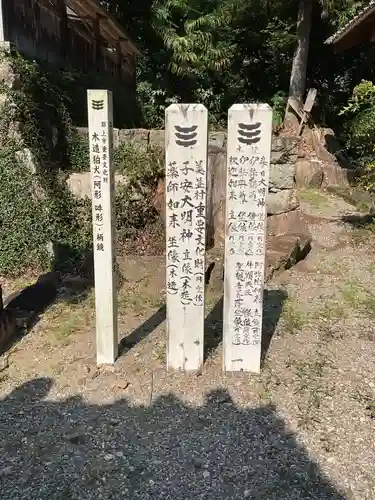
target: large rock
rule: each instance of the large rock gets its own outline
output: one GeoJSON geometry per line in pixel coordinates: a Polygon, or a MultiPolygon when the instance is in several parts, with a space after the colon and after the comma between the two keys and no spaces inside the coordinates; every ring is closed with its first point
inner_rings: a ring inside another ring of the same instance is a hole
{"type": "MultiPolygon", "coordinates": [[[[73,195],[80,199],[91,198],[91,187],[92,181],[90,172],[81,172],[79,173],[71,173],[67,179],[67,183],[70,190],[73,195]]],[[[124,176],[120,174],[115,174],[115,184],[128,184],[128,179],[124,176]]]]}
{"type": "Polygon", "coordinates": [[[286,234],[303,235],[311,239],[311,236],[307,225],[299,208],[298,209],[285,213],[280,214],[272,215],[267,218],[267,234],[270,236],[278,236],[282,234],[286,234]]]}
{"type": "Polygon", "coordinates": [[[294,187],[295,164],[286,163],[284,164],[270,164],[270,190],[291,189],[294,187]]]}
{"type": "Polygon", "coordinates": [[[165,148],[165,130],[161,130],[153,129],[154,130],[150,130],[149,139],[149,146],[152,147],[161,148],[165,148]]]}
{"type": "Polygon", "coordinates": [[[150,130],[146,129],[120,129],[118,136],[119,144],[124,143],[132,143],[147,150],[149,143],[150,130]]]}
{"type": "Polygon", "coordinates": [[[311,237],[303,234],[300,235],[290,234],[271,237],[268,237],[267,242],[265,276],[266,281],[272,278],[272,277],[276,272],[288,269],[294,265],[300,260],[306,257],[311,248],[311,237]]]}
{"type": "Polygon", "coordinates": [[[297,188],[315,188],[319,189],[322,185],[324,177],[323,167],[320,161],[314,160],[305,159],[301,159],[297,161],[295,169],[295,181],[297,188]]]}
{"type": "Polygon", "coordinates": [[[209,145],[214,146],[218,146],[216,147],[222,148],[226,147],[227,136],[226,132],[210,132],[209,135],[208,139],[209,145]]]}
{"type": "Polygon", "coordinates": [[[267,211],[268,215],[274,215],[288,212],[294,210],[299,206],[299,202],[296,193],[295,189],[288,189],[286,190],[281,190],[277,192],[271,192],[268,194],[267,207],[267,211]]]}
{"type": "Polygon", "coordinates": [[[349,171],[338,166],[339,165],[334,165],[330,164],[324,166],[324,187],[328,187],[337,186],[345,188],[348,188],[350,184],[349,181],[349,174],[348,176],[349,171]]]}

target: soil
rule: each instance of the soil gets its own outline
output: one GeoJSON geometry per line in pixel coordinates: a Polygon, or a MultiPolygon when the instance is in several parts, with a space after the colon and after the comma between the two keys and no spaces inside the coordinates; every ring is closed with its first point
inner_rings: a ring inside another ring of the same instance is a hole
{"type": "MultiPolygon", "coordinates": [[[[207,289],[206,359],[203,371],[199,375],[165,372],[165,353],[164,256],[124,256],[119,262],[125,281],[118,295],[119,307],[120,356],[114,367],[95,367],[94,295],[78,279],[66,279],[59,301],[47,311],[29,333],[12,347],[0,362],[0,484],[2,499],[149,499],[300,499],[375,500],[375,353],[375,283],[375,238],[372,232],[357,226],[362,215],[337,196],[304,190],[301,194],[302,208],[313,236],[312,250],[304,261],[274,277],[266,286],[264,314],[264,360],[261,374],[223,374],[221,350],[222,320],[221,287],[214,280],[207,289]]],[[[26,283],[19,281],[6,284],[5,296],[26,283]]]]}

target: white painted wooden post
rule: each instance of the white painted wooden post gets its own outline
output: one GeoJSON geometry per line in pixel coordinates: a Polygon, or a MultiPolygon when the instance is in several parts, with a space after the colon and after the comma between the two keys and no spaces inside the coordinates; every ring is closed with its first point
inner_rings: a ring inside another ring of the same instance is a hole
{"type": "Polygon", "coordinates": [[[266,104],[235,104],[229,109],[228,120],[227,163],[226,225],[225,250],[224,316],[223,321],[224,371],[233,371],[260,372],[264,278],[265,270],[267,203],[272,132],[272,109],[266,104]]]}
{"type": "Polygon", "coordinates": [[[206,184],[208,129],[208,114],[206,108],[199,104],[173,104],[166,109],[165,127],[166,171],[166,273],[168,343],[167,364],[168,368],[190,371],[201,369],[203,363],[204,333],[205,244],[206,232],[206,184]]]}
{"type": "Polygon", "coordinates": [[[116,275],[114,270],[115,254],[114,174],[113,169],[113,111],[112,92],[104,90],[88,90],[88,112],[90,147],[90,161],[92,181],[92,204],[94,259],[96,319],[96,338],[97,364],[114,364],[118,354],[117,299],[116,294],[116,275]]]}
{"type": "Polygon", "coordinates": [[[3,3],[4,3],[4,0],[0,0],[0,42],[5,42],[6,31],[5,24],[5,11],[3,3]]]}

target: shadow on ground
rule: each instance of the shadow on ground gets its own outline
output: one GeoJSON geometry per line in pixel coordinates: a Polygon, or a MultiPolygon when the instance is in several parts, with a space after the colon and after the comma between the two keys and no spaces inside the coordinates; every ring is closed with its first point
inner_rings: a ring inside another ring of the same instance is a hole
{"type": "MultiPolygon", "coordinates": [[[[266,357],[273,335],[275,331],[283,309],[283,303],[289,297],[285,291],[281,290],[264,290],[263,309],[262,347],[262,363],[266,357]]],[[[209,314],[205,321],[205,360],[217,349],[223,338],[223,297],[221,297],[209,314]]]]}
{"type": "Polygon", "coordinates": [[[126,351],[138,344],[149,335],[160,325],[165,321],[166,317],[166,306],[164,303],[154,314],[138,327],[130,334],[121,340],[119,346],[119,355],[123,354],[126,351]]]}
{"type": "Polygon", "coordinates": [[[4,310],[12,322],[15,326],[15,330],[12,328],[12,334],[0,347],[0,353],[4,353],[30,331],[39,321],[42,315],[57,299],[59,289],[61,285],[61,276],[56,272],[49,272],[39,276],[36,282],[7,296],[3,301],[4,305],[4,310]]]}
{"type": "MultiPolygon", "coordinates": [[[[285,291],[281,290],[264,290],[263,311],[262,350],[262,361],[264,361],[283,309],[283,303],[289,297],[285,291]]],[[[218,347],[222,341],[223,337],[223,297],[221,297],[207,316],[205,320],[204,331],[204,357],[205,361],[218,347]]],[[[123,337],[119,346],[119,354],[121,355],[138,344],[147,337],[160,325],[166,320],[166,306],[164,303],[154,314],[127,336],[123,337]]]]}
{"type": "Polygon", "coordinates": [[[16,500],[38,498],[86,500],[91,499],[168,499],[183,500],[214,499],[313,500],[321,499],[342,500],[346,499],[330,483],[300,445],[271,405],[250,409],[239,409],[225,391],[216,391],[208,394],[203,407],[189,407],[172,395],[160,397],[150,407],[131,406],[125,399],[109,405],[87,405],[78,395],[60,402],[52,402],[44,400],[53,384],[53,380],[40,378],[31,381],[19,387],[0,402],[0,481],[4,499],[16,500]]]}
{"type": "Polygon", "coordinates": [[[372,214],[364,214],[362,215],[346,215],[341,217],[342,222],[351,224],[353,227],[361,229],[366,229],[366,227],[370,224],[374,222],[374,215],[372,214]]]}

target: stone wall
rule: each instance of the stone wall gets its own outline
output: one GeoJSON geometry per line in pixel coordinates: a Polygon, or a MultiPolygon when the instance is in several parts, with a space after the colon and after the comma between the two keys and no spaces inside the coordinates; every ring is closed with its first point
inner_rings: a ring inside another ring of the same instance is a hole
{"type": "MultiPolygon", "coordinates": [[[[272,217],[290,212],[298,209],[299,205],[294,182],[295,171],[298,155],[297,149],[298,139],[294,137],[284,137],[274,136],[272,143],[271,159],[270,182],[268,201],[268,215],[272,217]]],[[[208,185],[208,203],[210,207],[208,218],[208,223],[214,227],[210,230],[216,243],[222,242],[223,237],[226,161],[226,132],[222,131],[209,132],[208,170],[209,174],[208,185]]],[[[157,147],[164,148],[164,130],[128,129],[114,129],[114,148],[125,142],[130,142],[142,148],[157,147]]],[[[83,173],[71,175],[68,182],[73,193],[78,196],[91,196],[89,174],[83,173]]],[[[164,190],[161,183],[157,191],[155,202],[158,209],[164,217],[164,190]]],[[[82,137],[88,137],[88,128],[79,128],[78,131],[82,137]]],[[[124,182],[123,178],[119,175],[116,182],[124,182]]]]}
{"type": "MultiPolygon", "coordinates": [[[[298,137],[274,136],[272,141],[270,179],[267,209],[268,214],[267,225],[267,279],[271,276],[276,269],[289,267],[310,249],[311,236],[300,212],[295,182],[295,173],[298,156],[298,137]]],[[[226,161],[226,132],[209,132],[208,165],[207,209],[207,247],[222,246],[224,242],[225,226],[226,161]]],[[[164,130],[150,130],[140,129],[124,130],[114,129],[114,146],[116,147],[125,142],[130,142],[142,148],[157,147],[164,148],[164,130]]],[[[90,180],[88,176],[85,183],[82,177],[91,175],[88,173],[73,174],[68,181],[71,189],[78,196],[90,195],[90,180]],[[86,189],[81,189],[84,184],[86,189]]],[[[165,222],[165,192],[164,179],[160,179],[154,198],[155,207],[165,222]]],[[[83,136],[87,137],[88,133],[87,129],[81,128],[77,131],[83,136]]],[[[124,182],[124,178],[118,177],[116,182],[124,182]]]]}

